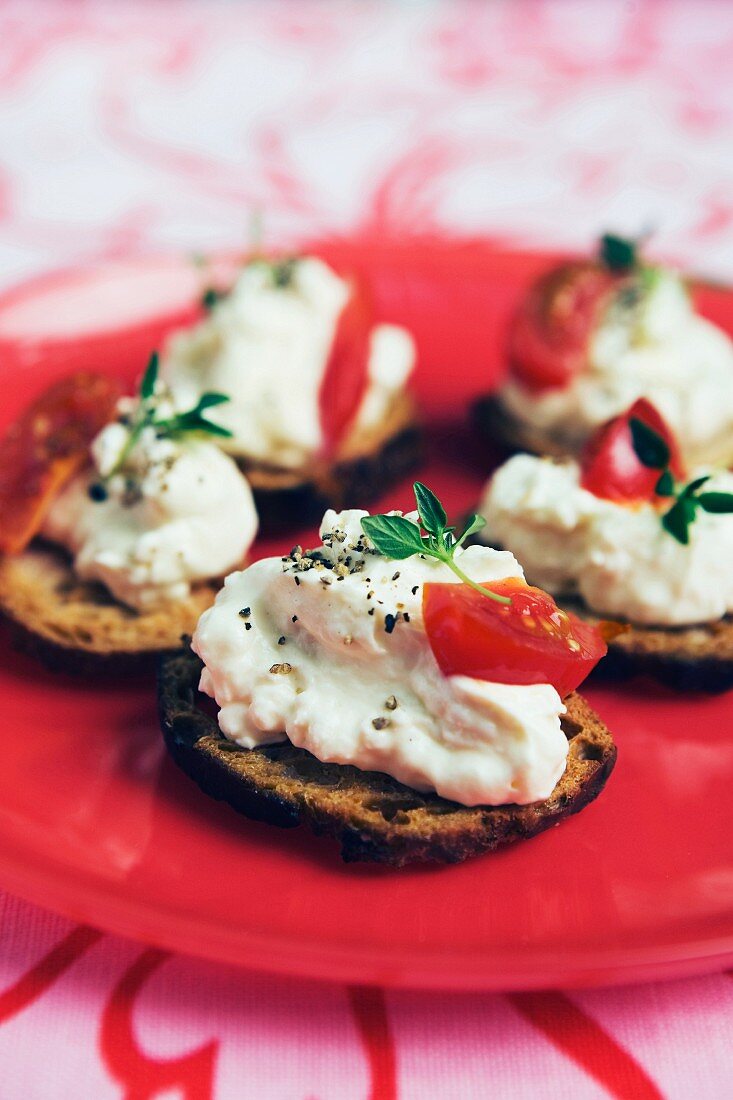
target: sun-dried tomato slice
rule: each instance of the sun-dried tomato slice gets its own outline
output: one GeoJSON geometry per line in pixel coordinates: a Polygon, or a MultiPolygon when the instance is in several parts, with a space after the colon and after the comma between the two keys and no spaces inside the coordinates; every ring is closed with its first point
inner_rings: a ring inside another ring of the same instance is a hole
{"type": "Polygon", "coordinates": [[[567,262],[544,274],[532,286],[513,317],[509,332],[508,356],[514,376],[526,386],[537,391],[566,386],[587,365],[590,340],[613,294],[624,282],[626,275],[612,272],[600,264],[588,261],[567,262]]]}
{"type": "Polygon", "coordinates": [[[22,550],[39,530],[50,504],[61,489],[89,460],[89,445],[100,429],[112,418],[116,403],[122,392],[121,383],[110,377],[89,372],[79,372],[56,383],[42,393],[8,429],[0,442],[0,552],[16,553],[22,550]]]}

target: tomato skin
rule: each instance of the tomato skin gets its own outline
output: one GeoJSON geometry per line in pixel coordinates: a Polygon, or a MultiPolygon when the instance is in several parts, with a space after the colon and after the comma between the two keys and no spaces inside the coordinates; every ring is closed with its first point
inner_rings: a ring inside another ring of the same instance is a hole
{"type": "Polygon", "coordinates": [[[87,372],[80,372],[50,385],[9,428],[0,442],[0,552],[19,553],[39,530],[49,506],[60,490],[89,460],[89,445],[97,433],[113,416],[116,403],[122,392],[121,384],[111,377],[87,372]]]}
{"type": "Polygon", "coordinates": [[[511,605],[503,605],[486,598],[466,584],[426,583],[423,593],[423,616],[431,649],[444,676],[463,675],[492,682],[519,684],[551,683],[562,698],[577,688],[608,650],[598,629],[559,609],[550,595],[516,578],[482,585],[498,594],[511,597],[511,605]]]}
{"type": "Polygon", "coordinates": [[[323,450],[327,456],[332,456],[345,436],[357,413],[366,389],[371,336],[374,321],[371,301],[364,283],[351,276],[349,280],[350,293],[338,319],[319,395],[323,450]]]}
{"type": "Polygon", "coordinates": [[[643,466],[634,449],[630,425],[631,418],[641,420],[666,441],[670,451],[670,468],[676,479],[684,479],[685,471],[676,439],[659,412],[646,398],[640,398],[626,412],[602,425],[588,441],[581,457],[581,487],[601,498],[623,503],[638,503],[651,501],[658,497],[655,490],[661,470],[643,466]]]}
{"type": "Polygon", "coordinates": [[[511,370],[515,378],[531,390],[540,391],[565,386],[587,366],[589,342],[612,296],[628,277],[608,270],[600,264],[589,261],[571,261],[556,267],[539,278],[530,288],[511,321],[508,336],[508,357],[511,370]]]}

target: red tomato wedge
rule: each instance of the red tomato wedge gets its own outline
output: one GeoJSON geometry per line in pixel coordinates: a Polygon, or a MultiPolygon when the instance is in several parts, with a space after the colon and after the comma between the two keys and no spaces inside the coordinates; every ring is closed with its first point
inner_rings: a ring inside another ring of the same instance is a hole
{"type": "Polygon", "coordinates": [[[15,553],[21,551],[38,531],[50,504],[63,486],[88,460],[89,445],[96,434],[113,416],[116,402],[122,392],[121,384],[111,377],[85,372],[80,372],[52,385],[9,428],[0,442],[0,552],[15,553]]]}
{"type": "Polygon", "coordinates": [[[645,466],[640,460],[634,448],[630,425],[631,419],[638,419],[647,425],[666,442],[670,453],[670,468],[676,479],[684,479],[685,471],[676,439],[659,412],[647,399],[640,398],[625,413],[609,421],[598,429],[588,442],[581,457],[581,486],[598,497],[624,503],[635,503],[653,500],[656,496],[655,489],[661,470],[645,466]]]}
{"type": "Polygon", "coordinates": [[[608,650],[598,629],[559,609],[551,595],[516,578],[483,585],[497,594],[511,597],[511,604],[505,605],[486,598],[466,584],[427,583],[423,595],[423,613],[429,644],[444,675],[463,675],[488,681],[513,684],[551,683],[563,698],[577,688],[608,650]]]}
{"type": "Polygon", "coordinates": [[[339,317],[320,392],[320,413],[325,452],[330,455],[335,450],[354,419],[366,389],[371,334],[374,322],[372,305],[364,285],[352,278],[350,295],[339,317]]]}
{"type": "Polygon", "coordinates": [[[539,278],[532,286],[510,322],[508,337],[508,354],[510,366],[515,377],[526,386],[538,391],[565,386],[586,367],[589,341],[612,295],[626,278],[590,261],[571,261],[556,267],[539,278]]]}

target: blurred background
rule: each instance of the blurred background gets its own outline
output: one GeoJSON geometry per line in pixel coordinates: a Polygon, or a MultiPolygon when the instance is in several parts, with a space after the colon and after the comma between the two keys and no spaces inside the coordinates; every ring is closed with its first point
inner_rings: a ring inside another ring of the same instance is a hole
{"type": "Polygon", "coordinates": [[[49,266],[155,248],[205,249],[245,243],[252,209],[263,211],[267,242],[281,244],[326,231],[479,233],[524,243],[586,245],[600,228],[656,229],[658,252],[721,276],[733,276],[733,5],[719,0],[515,0],[406,2],[369,0],[5,0],[0,9],[0,282],[49,266]]]}

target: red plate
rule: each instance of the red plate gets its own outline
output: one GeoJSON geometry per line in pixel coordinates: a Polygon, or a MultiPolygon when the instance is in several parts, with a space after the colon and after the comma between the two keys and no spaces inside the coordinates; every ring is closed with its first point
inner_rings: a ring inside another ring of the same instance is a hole
{"type": "MultiPolygon", "coordinates": [[[[396,985],[493,989],[635,981],[711,970],[733,962],[733,699],[683,696],[643,683],[586,692],[617,738],[619,765],[597,804],[533,841],[456,867],[397,871],[341,864],[335,846],[300,829],[284,831],[249,822],[207,798],[165,758],[157,725],[153,684],[87,685],[43,673],[32,661],[13,655],[3,634],[4,667],[0,671],[0,725],[4,739],[0,780],[0,882],[11,891],[75,918],[173,949],[279,972],[396,985]]],[[[485,242],[386,244],[330,244],[331,256],[353,255],[377,280],[384,316],[405,319],[418,335],[421,353],[418,389],[429,418],[430,458],[422,474],[457,514],[474,501],[492,460],[488,446],[471,440],[465,424],[467,401],[497,380],[499,328],[512,301],[548,257],[502,252],[485,242]]],[[[0,374],[5,419],[62,359],[68,316],[57,319],[46,298],[38,343],[31,297],[14,296],[24,303],[20,319],[0,301],[0,345],[7,348],[0,374]],[[22,356],[7,357],[8,345],[22,337],[22,356]]],[[[77,367],[96,367],[99,347],[130,348],[134,373],[147,350],[140,332],[152,322],[149,296],[140,327],[130,306],[140,268],[133,264],[115,273],[121,313],[94,300],[96,279],[83,285],[90,316],[105,314],[107,331],[82,342],[77,367]]],[[[163,319],[183,316],[193,293],[189,271],[176,285],[167,266],[163,319]]],[[[733,329],[733,297],[710,289],[703,305],[712,316],[733,329]]],[[[379,502],[385,508],[409,502],[407,482],[379,502]]],[[[258,546],[265,554],[308,538],[296,530],[281,542],[258,546]]]]}

